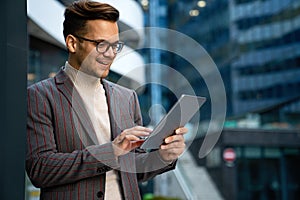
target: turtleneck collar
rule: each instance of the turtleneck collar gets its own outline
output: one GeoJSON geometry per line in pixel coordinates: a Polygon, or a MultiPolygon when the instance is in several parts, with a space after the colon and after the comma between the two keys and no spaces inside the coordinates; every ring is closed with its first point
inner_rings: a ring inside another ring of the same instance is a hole
{"type": "Polygon", "coordinates": [[[76,88],[77,88],[85,90],[90,90],[94,91],[96,89],[103,88],[100,78],[95,77],[78,70],[73,67],[66,61],[65,65],[64,70],[74,84],[76,88]]]}

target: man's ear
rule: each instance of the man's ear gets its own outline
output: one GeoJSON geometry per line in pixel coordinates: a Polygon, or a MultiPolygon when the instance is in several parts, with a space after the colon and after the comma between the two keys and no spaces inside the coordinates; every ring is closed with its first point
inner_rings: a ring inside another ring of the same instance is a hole
{"type": "Polygon", "coordinates": [[[75,53],[76,51],[77,42],[78,42],[76,38],[72,35],[69,34],[66,38],[66,46],[69,52],[71,53],[75,53]]]}

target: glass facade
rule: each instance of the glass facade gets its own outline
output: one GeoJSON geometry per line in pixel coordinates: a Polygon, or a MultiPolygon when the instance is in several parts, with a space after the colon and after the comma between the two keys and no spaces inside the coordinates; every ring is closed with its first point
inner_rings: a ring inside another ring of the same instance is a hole
{"type": "MultiPolygon", "coordinates": [[[[281,139],[285,137],[283,132],[281,137],[278,129],[300,129],[300,64],[299,60],[300,46],[299,22],[300,12],[300,0],[208,0],[204,1],[192,0],[169,0],[167,6],[166,27],[180,32],[187,35],[202,45],[215,62],[220,72],[225,86],[227,98],[227,120],[225,124],[225,128],[229,127],[242,132],[251,127],[257,135],[245,138],[242,133],[233,146],[237,153],[236,163],[232,166],[227,166],[221,161],[222,155],[214,149],[211,153],[217,160],[209,160],[209,156],[203,160],[198,158],[200,142],[194,141],[190,149],[199,165],[205,166],[206,161],[208,170],[226,199],[297,199],[299,195],[299,172],[295,169],[299,168],[299,145],[295,147],[287,142],[284,146],[280,144],[281,139]],[[266,133],[254,129],[274,129],[273,139],[275,143],[270,146],[263,143],[270,139],[266,133]],[[254,145],[249,145],[250,140],[254,145]],[[228,192],[231,187],[233,192],[228,192]],[[228,173],[232,177],[227,177],[228,173]]],[[[191,64],[179,56],[168,52],[163,52],[161,62],[171,67],[188,79],[197,95],[210,97],[207,88],[201,76],[197,74],[191,64]]],[[[201,110],[201,120],[210,118],[210,105],[206,104],[201,110]]],[[[171,91],[163,90],[163,98],[172,103],[171,91]]],[[[183,45],[179,47],[193,55],[194,51],[183,45]]]]}
{"type": "Polygon", "coordinates": [[[259,200],[270,199],[274,200],[289,199],[297,199],[300,194],[300,175],[298,172],[300,165],[300,149],[294,148],[273,148],[251,147],[236,147],[235,150],[237,153],[237,159],[236,166],[237,174],[239,174],[237,182],[237,199],[246,200],[259,200]]]}
{"type": "MultiPolygon", "coordinates": [[[[300,103],[299,99],[300,81],[300,63],[299,59],[300,51],[300,3],[296,0],[222,0],[192,1],[177,0],[175,1],[161,1],[161,5],[167,13],[159,26],[172,29],[187,35],[202,45],[217,65],[225,86],[227,98],[227,114],[229,122],[232,118],[238,126],[243,119],[248,128],[247,122],[249,114],[254,115],[259,115],[259,124],[254,128],[300,128],[300,103]]],[[[161,62],[171,67],[186,77],[193,87],[196,94],[209,97],[209,94],[201,76],[196,73],[190,63],[178,56],[168,52],[163,52],[161,62]]],[[[210,118],[210,105],[206,104],[202,109],[203,113],[202,119],[210,118]]],[[[173,99],[168,96],[172,91],[165,91],[162,98],[173,99]]],[[[195,53],[182,44],[181,48],[192,54],[195,53]]],[[[146,10],[146,23],[149,16],[146,10]]]]}
{"type": "Polygon", "coordinates": [[[250,1],[230,0],[230,20],[231,40],[235,43],[238,50],[238,54],[231,64],[232,84],[232,95],[233,114],[236,115],[251,112],[256,112],[262,114],[262,124],[268,127],[275,123],[294,128],[299,128],[299,121],[300,113],[299,102],[300,76],[300,64],[299,60],[300,52],[300,39],[299,35],[300,27],[300,5],[299,1],[291,0],[282,1],[278,0],[268,0],[264,1],[254,0],[250,1]],[[277,117],[273,118],[275,109],[277,117]]]}
{"type": "MultiPolygon", "coordinates": [[[[231,77],[229,65],[230,52],[229,50],[233,44],[230,43],[229,14],[228,1],[224,0],[218,1],[188,1],[178,0],[170,4],[168,9],[169,17],[169,28],[180,32],[192,38],[206,50],[216,64],[220,72],[225,85],[228,102],[227,109],[229,115],[231,112],[231,107],[230,103],[231,95],[231,77]]],[[[201,109],[201,119],[209,119],[211,111],[210,108],[210,99],[208,89],[202,77],[189,62],[173,54],[168,63],[176,70],[185,76],[188,80],[196,94],[200,96],[206,96],[208,99],[207,103],[201,109]]],[[[189,47],[183,45],[178,48],[184,48],[185,51],[195,55],[196,58],[199,52],[195,52],[189,47]]]]}
{"type": "Polygon", "coordinates": [[[59,71],[60,67],[64,65],[67,59],[67,51],[61,48],[44,41],[32,36],[30,36],[29,39],[29,59],[28,68],[27,81],[28,85],[32,84],[39,81],[47,78],[52,77],[59,71]]]}

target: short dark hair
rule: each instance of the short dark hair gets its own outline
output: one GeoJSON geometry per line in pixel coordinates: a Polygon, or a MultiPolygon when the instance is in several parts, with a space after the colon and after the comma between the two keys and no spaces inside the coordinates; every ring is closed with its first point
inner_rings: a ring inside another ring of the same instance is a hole
{"type": "Polygon", "coordinates": [[[108,4],[87,0],[80,0],[74,2],[69,6],[65,9],[65,14],[64,12],[65,19],[63,23],[63,32],[65,40],[67,36],[67,35],[72,34],[79,35],[84,34],[82,35],[86,34],[85,26],[87,21],[89,20],[93,20],[100,19],[109,21],[113,22],[117,22],[119,18],[119,11],[115,8],[108,4]]]}

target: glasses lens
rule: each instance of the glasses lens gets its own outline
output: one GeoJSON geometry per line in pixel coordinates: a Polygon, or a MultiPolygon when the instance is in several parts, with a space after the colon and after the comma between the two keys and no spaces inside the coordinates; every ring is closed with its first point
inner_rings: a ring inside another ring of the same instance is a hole
{"type": "Polygon", "coordinates": [[[121,52],[122,48],[123,48],[123,44],[122,42],[118,42],[113,44],[111,44],[105,41],[101,42],[97,45],[97,51],[100,53],[106,53],[104,52],[108,51],[109,48],[112,47],[114,53],[118,53],[121,52]]]}
{"type": "Polygon", "coordinates": [[[97,46],[97,50],[99,53],[103,53],[107,51],[110,45],[109,43],[105,42],[100,42],[97,46]]]}
{"type": "Polygon", "coordinates": [[[115,44],[115,47],[113,47],[116,52],[116,53],[120,53],[123,47],[123,43],[121,42],[119,42],[115,44]]]}

